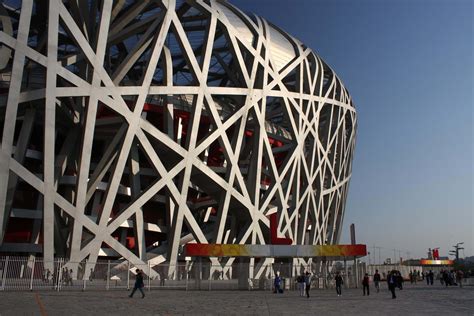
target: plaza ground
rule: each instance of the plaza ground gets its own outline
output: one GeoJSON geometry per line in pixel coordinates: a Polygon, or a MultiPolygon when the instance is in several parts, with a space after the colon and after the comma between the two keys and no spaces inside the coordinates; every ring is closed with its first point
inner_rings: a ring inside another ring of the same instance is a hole
{"type": "Polygon", "coordinates": [[[50,292],[46,291],[32,292],[0,292],[0,315],[113,315],[299,315],[413,315],[449,313],[451,315],[474,315],[474,287],[455,288],[451,287],[447,288],[437,285],[430,287],[421,284],[415,285],[406,285],[402,291],[397,291],[397,299],[392,299],[385,285],[378,294],[371,288],[371,296],[362,296],[362,289],[343,289],[343,295],[339,298],[333,290],[311,290],[311,298],[300,297],[296,291],[287,291],[282,294],[274,294],[268,291],[196,291],[174,290],[151,290],[143,300],[139,292],[132,298],[127,297],[128,292],[124,290],[82,292],[78,291],[50,292]]]}

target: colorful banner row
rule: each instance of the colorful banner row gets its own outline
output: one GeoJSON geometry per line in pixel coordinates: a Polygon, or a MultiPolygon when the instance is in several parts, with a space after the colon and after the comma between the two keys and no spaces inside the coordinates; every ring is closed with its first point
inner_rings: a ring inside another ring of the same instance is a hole
{"type": "Polygon", "coordinates": [[[449,265],[453,265],[454,263],[454,261],[452,260],[440,260],[422,259],[424,260],[420,260],[420,265],[429,265],[434,266],[439,265],[437,266],[449,265]]]}
{"type": "Polygon", "coordinates": [[[190,243],[185,245],[185,252],[186,256],[208,257],[325,257],[329,260],[333,260],[342,259],[346,257],[354,258],[355,257],[362,257],[367,255],[366,245],[359,244],[355,245],[260,245],[238,244],[204,244],[190,243]]]}

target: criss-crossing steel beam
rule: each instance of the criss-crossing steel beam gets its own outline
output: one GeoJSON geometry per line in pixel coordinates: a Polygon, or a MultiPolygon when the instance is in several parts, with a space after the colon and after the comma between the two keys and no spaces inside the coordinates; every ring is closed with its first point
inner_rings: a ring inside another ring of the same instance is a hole
{"type": "MultiPolygon", "coordinates": [[[[225,1],[132,1],[114,0],[85,2],[50,0],[48,7],[38,0],[23,1],[20,10],[1,17],[3,29],[0,33],[0,65],[11,78],[2,91],[9,90],[0,103],[5,109],[0,120],[3,129],[0,162],[0,243],[9,233],[10,225],[17,225],[10,218],[18,214],[31,221],[33,229],[28,240],[22,241],[19,252],[40,249],[49,263],[55,255],[70,255],[68,266],[76,271],[78,262],[89,259],[86,276],[102,252],[113,253],[137,265],[170,263],[169,275],[176,273],[173,265],[180,260],[182,245],[189,242],[209,243],[268,244],[271,240],[269,215],[278,212],[277,234],[297,244],[337,243],[340,235],[355,145],[356,112],[349,94],[331,68],[308,48],[283,31],[259,17],[252,19],[225,1]],[[46,23],[29,24],[40,15],[46,23]],[[27,193],[36,198],[20,203],[27,193]],[[15,134],[16,126],[21,123],[20,133],[15,134]],[[45,10],[34,10],[34,3],[45,10]]],[[[235,261],[210,258],[217,268],[227,273],[235,261]]],[[[268,260],[257,262],[250,275],[259,277],[267,268],[268,260]]],[[[301,258],[293,260],[297,264],[308,264],[301,258]]]]}

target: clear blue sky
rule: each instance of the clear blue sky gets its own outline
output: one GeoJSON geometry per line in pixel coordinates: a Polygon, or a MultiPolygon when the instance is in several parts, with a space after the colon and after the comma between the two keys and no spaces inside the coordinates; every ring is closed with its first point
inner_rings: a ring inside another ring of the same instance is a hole
{"type": "Polygon", "coordinates": [[[359,125],[355,159],[341,243],[349,242],[348,228],[351,222],[356,224],[357,242],[384,247],[381,253],[382,259],[393,256],[393,248],[402,250],[402,258],[409,250],[411,258],[424,256],[428,247],[440,247],[440,255],[444,256],[455,242],[465,242],[465,256],[474,255],[473,152],[473,88],[473,28],[474,12],[473,1],[467,0],[430,1],[426,0],[385,1],[371,0],[309,0],[303,1],[235,0],[229,1],[244,11],[250,11],[269,20],[309,46],[334,69],[350,92],[357,108],[359,125]]]}

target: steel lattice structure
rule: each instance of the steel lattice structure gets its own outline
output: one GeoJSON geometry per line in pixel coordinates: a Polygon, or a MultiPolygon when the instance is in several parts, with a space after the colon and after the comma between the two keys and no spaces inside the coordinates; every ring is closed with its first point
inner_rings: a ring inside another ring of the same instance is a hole
{"type": "Polygon", "coordinates": [[[351,171],[351,164],[355,142],[356,114],[351,98],[338,77],[311,49],[264,19],[244,13],[225,1],[203,0],[181,1],[85,1],[65,0],[31,1],[3,1],[0,37],[1,94],[0,113],[2,136],[0,168],[0,227],[3,252],[42,253],[46,261],[56,256],[68,256],[73,263],[86,259],[93,262],[100,256],[123,258],[136,264],[165,262],[173,264],[181,257],[181,245],[189,242],[212,243],[266,244],[270,242],[269,214],[278,213],[278,234],[292,239],[294,244],[332,244],[338,242],[351,171]]]}

